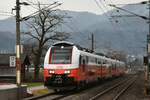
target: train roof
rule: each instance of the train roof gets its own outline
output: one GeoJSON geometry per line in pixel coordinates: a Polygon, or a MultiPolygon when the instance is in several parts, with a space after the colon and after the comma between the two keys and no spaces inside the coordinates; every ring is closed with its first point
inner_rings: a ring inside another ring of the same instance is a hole
{"type": "Polygon", "coordinates": [[[92,53],[92,51],[86,48],[82,48],[82,47],[71,42],[65,41],[60,41],[55,43],[51,46],[58,46],[63,44],[65,47],[65,45],[68,46],[76,46],[79,50],[81,54],[84,54],[88,56],[95,57],[100,59],[109,61],[113,63],[117,63],[115,62],[122,64],[124,64],[124,62],[114,59],[110,58],[107,57],[102,55],[98,55],[94,53],[92,53]]]}
{"type": "Polygon", "coordinates": [[[70,42],[64,41],[60,41],[55,43],[51,46],[56,46],[61,44],[62,46],[62,44],[67,45],[72,45],[72,46],[76,44],[70,42]]]}
{"type": "Polygon", "coordinates": [[[55,43],[51,46],[57,46],[61,45],[66,46],[64,45],[69,46],[76,46],[78,49],[83,51],[92,53],[92,50],[85,48],[82,47],[78,45],[71,42],[65,41],[60,41],[55,43]]]}

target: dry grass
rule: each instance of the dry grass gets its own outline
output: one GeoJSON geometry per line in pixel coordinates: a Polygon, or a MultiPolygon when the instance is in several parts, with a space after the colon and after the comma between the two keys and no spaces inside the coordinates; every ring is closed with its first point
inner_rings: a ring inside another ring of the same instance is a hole
{"type": "Polygon", "coordinates": [[[45,88],[44,89],[40,89],[34,90],[32,92],[34,96],[44,95],[45,94],[54,92],[55,91],[45,88]]]}
{"type": "MultiPolygon", "coordinates": [[[[34,72],[26,72],[26,75],[25,82],[33,82],[35,80],[34,77],[34,72]]],[[[41,82],[43,82],[44,75],[43,71],[40,71],[39,74],[39,79],[37,79],[41,82]]]]}

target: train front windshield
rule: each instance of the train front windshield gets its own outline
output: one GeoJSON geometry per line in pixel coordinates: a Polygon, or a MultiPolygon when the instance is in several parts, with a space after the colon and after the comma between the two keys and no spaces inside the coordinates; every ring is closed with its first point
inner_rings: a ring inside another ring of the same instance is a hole
{"type": "Polygon", "coordinates": [[[66,47],[60,46],[62,47],[52,47],[51,52],[51,54],[50,63],[71,63],[72,50],[72,46],[70,47],[66,47]]]}

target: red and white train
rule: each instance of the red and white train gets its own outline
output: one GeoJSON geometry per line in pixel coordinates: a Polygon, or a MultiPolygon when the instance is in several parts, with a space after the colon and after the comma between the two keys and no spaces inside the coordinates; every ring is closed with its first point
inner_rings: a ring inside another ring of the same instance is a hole
{"type": "Polygon", "coordinates": [[[48,88],[59,89],[65,89],[69,87],[83,87],[83,86],[92,82],[97,81],[103,78],[110,78],[114,76],[118,76],[124,73],[125,65],[125,63],[114,59],[108,58],[104,56],[97,55],[93,53],[87,52],[85,50],[81,50],[81,48],[74,44],[69,42],[62,41],[56,43],[50,47],[46,54],[44,64],[44,83],[48,88]]]}

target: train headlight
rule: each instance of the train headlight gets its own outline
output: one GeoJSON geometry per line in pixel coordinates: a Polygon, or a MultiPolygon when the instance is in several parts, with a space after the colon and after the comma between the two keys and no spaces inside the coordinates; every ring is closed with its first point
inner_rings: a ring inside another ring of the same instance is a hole
{"type": "Polygon", "coordinates": [[[49,71],[50,74],[54,74],[55,72],[52,70],[49,71]]]}
{"type": "Polygon", "coordinates": [[[65,70],[64,73],[66,74],[70,74],[70,70],[65,70]]]}

